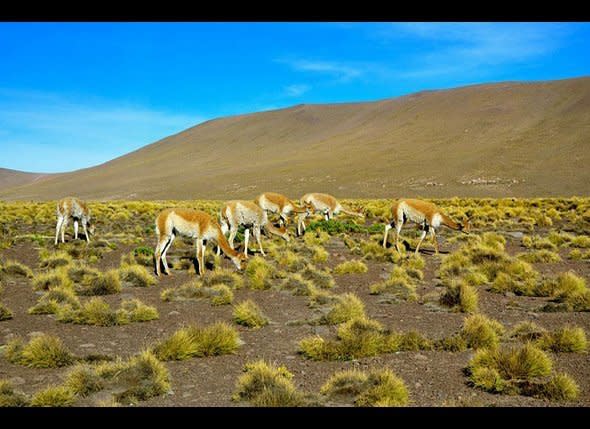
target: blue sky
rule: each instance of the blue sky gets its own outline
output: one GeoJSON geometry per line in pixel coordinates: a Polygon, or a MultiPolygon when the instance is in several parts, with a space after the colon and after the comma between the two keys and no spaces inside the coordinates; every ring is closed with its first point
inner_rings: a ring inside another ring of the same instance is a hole
{"type": "Polygon", "coordinates": [[[323,103],[378,100],[428,89],[447,88],[478,83],[521,80],[548,80],[590,75],[590,23],[158,23],[0,23],[0,167],[39,172],[69,171],[102,163],[206,120],[222,116],[286,107],[301,103],[323,103]]]}

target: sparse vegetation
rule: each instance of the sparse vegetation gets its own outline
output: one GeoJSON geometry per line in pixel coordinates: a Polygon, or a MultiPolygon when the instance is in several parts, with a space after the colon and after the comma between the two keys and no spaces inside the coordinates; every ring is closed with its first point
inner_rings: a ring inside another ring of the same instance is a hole
{"type": "Polygon", "coordinates": [[[0,321],[2,321],[12,319],[13,315],[13,312],[7,307],[4,304],[0,303],[0,321]]]}
{"type": "Polygon", "coordinates": [[[289,372],[287,368],[283,366],[277,366],[259,359],[259,361],[247,363],[244,368],[245,374],[241,375],[236,384],[236,390],[232,398],[236,401],[249,401],[253,406],[268,407],[292,407],[304,405],[304,397],[295,387],[292,382],[293,374],[289,372]]]}
{"type": "Polygon", "coordinates": [[[327,314],[321,318],[320,323],[333,324],[339,324],[357,318],[365,318],[365,310],[363,302],[355,294],[347,293],[336,297],[336,301],[327,314]]]}
{"type": "Polygon", "coordinates": [[[369,270],[365,263],[359,260],[351,260],[342,263],[338,265],[334,268],[334,273],[337,274],[366,273],[369,270]]]}
{"type": "Polygon", "coordinates": [[[10,260],[3,264],[1,268],[4,273],[11,276],[19,276],[27,278],[32,278],[33,274],[32,270],[27,266],[16,261],[10,260]]]}
{"type": "Polygon", "coordinates": [[[156,280],[154,278],[147,270],[144,266],[140,265],[123,265],[119,270],[119,274],[124,286],[141,287],[148,287],[156,284],[156,280]]]}
{"type": "Polygon", "coordinates": [[[172,334],[169,338],[156,345],[153,349],[153,353],[158,359],[166,361],[171,360],[184,360],[193,357],[199,357],[214,356],[232,353],[236,351],[239,346],[239,337],[237,331],[225,322],[219,322],[206,327],[190,326],[181,329],[172,334]]]}
{"type": "Polygon", "coordinates": [[[26,395],[20,392],[15,391],[13,386],[11,382],[7,380],[0,380],[0,408],[5,407],[20,407],[28,405],[29,401],[26,395]]]}
{"type": "Polygon", "coordinates": [[[249,260],[248,264],[245,270],[245,274],[248,280],[248,286],[252,289],[258,289],[262,290],[272,288],[272,276],[274,273],[274,267],[261,257],[255,256],[249,260]]]}
{"type": "Polygon", "coordinates": [[[37,368],[54,368],[66,366],[73,363],[74,357],[71,352],[67,349],[60,338],[53,335],[43,334],[33,338],[26,344],[19,338],[14,339],[7,344],[5,355],[8,360],[13,363],[25,366],[37,368]]]}
{"type": "Polygon", "coordinates": [[[354,397],[354,404],[357,406],[373,406],[384,407],[403,406],[408,404],[408,392],[404,382],[389,369],[383,369],[381,370],[373,370],[367,373],[357,370],[352,370],[337,372],[323,385],[320,391],[322,394],[330,396],[338,396],[345,395],[354,397]]]}
{"type": "Polygon", "coordinates": [[[233,316],[234,320],[237,324],[252,328],[260,328],[268,324],[269,322],[268,318],[262,313],[262,311],[254,301],[250,300],[246,300],[234,306],[233,316]]]}

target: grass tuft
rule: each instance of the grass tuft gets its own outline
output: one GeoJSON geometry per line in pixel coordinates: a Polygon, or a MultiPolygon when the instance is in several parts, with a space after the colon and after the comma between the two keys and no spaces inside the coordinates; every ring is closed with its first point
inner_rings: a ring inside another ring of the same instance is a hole
{"type": "Polygon", "coordinates": [[[69,388],[62,386],[52,386],[36,393],[31,400],[30,405],[34,407],[68,407],[73,405],[75,401],[75,394],[69,388]]]}
{"type": "Polygon", "coordinates": [[[272,407],[292,407],[304,405],[304,397],[294,386],[292,380],[293,374],[289,372],[287,368],[283,366],[277,366],[259,359],[259,361],[248,363],[244,367],[245,374],[239,377],[236,386],[236,390],[232,398],[234,401],[249,401],[253,406],[272,407]]]}
{"type": "Polygon", "coordinates": [[[28,405],[29,401],[26,395],[15,391],[13,386],[11,382],[7,380],[0,380],[0,408],[5,407],[22,407],[28,405]]]}
{"type": "Polygon", "coordinates": [[[123,265],[119,270],[119,274],[124,286],[139,287],[148,287],[156,284],[156,281],[152,275],[148,271],[145,266],[134,264],[136,265],[123,265]]]}
{"type": "Polygon", "coordinates": [[[321,323],[330,324],[339,324],[357,318],[366,318],[364,303],[353,293],[347,293],[336,297],[338,298],[328,313],[321,318],[321,323]]]}
{"type": "Polygon", "coordinates": [[[239,337],[237,331],[231,326],[226,323],[220,322],[205,327],[189,326],[181,329],[172,334],[170,337],[156,345],[153,349],[154,354],[158,359],[166,361],[171,360],[184,360],[193,357],[200,357],[213,356],[234,353],[239,346],[239,337]]]}
{"type": "Polygon", "coordinates": [[[74,362],[74,357],[71,352],[67,349],[60,338],[53,335],[43,334],[33,338],[26,344],[19,338],[10,341],[7,345],[5,353],[6,358],[12,363],[35,368],[55,368],[67,366],[74,362]]]}
{"type": "Polygon", "coordinates": [[[264,315],[258,305],[253,300],[246,300],[234,306],[233,316],[234,320],[237,324],[252,328],[260,328],[268,324],[269,322],[268,318],[264,315]]]}
{"type": "Polygon", "coordinates": [[[338,265],[334,268],[334,273],[337,274],[366,273],[368,269],[365,263],[359,260],[350,260],[342,263],[338,265]]]}

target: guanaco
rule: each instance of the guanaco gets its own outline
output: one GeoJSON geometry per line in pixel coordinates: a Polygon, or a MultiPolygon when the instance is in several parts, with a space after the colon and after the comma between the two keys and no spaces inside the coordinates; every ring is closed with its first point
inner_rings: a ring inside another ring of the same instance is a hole
{"type": "Polygon", "coordinates": [[[426,235],[429,232],[432,238],[436,253],[439,254],[439,249],[435,229],[442,225],[455,230],[461,231],[465,233],[469,232],[470,226],[468,219],[461,223],[456,222],[441,211],[441,209],[432,203],[416,199],[402,199],[395,201],[392,207],[392,221],[385,226],[385,233],[383,241],[383,246],[385,249],[389,231],[394,227],[396,232],[395,245],[396,250],[400,253],[399,246],[399,238],[402,227],[408,221],[421,225],[422,233],[415,251],[417,255],[420,246],[426,235]]]}
{"type": "MultiPolygon", "coordinates": [[[[289,242],[289,236],[286,227],[275,228],[269,221],[266,211],[252,201],[234,200],[226,203],[222,208],[220,212],[220,220],[221,228],[224,233],[229,229],[230,235],[228,240],[231,247],[234,248],[233,242],[238,230],[238,226],[242,225],[246,227],[244,234],[244,255],[248,258],[248,250],[249,232],[251,226],[253,228],[253,232],[259,246],[261,254],[265,255],[260,239],[261,228],[268,232],[282,237],[285,241],[289,242]]],[[[219,256],[220,248],[218,245],[217,253],[219,256]]]]}
{"type": "Polygon", "coordinates": [[[218,223],[207,213],[202,211],[185,208],[170,208],[162,211],[157,217],[155,223],[156,228],[157,243],[154,254],[156,269],[156,275],[160,277],[160,260],[163,264],[165,274],[169,274],[169,270],[166,258],[166,254],[177,234],[195,239],[196,255],[199,267],[199,273],[202,277],[205,271],[204,258],[206,247],[206,240],[212,240],[216,241],[223,251],[231,260],[238,270],[242,270],[245,257],[240,253],[231,248],[218,223]]]}
{"type": "Polygon", "coordinates": [[[61,231],[61,239],[62,243],[65,243],[65,229],[70,218],[74,220],[74,238],[78,240],[78,233],[79,221],[82,225],[87,243],[90,241],[89,234],[94,235],[95,231],[94,225],[91,221],[91,215],[90,210],[85,202],[75,197],[67,197],[58,201],[56,213],[57,217],[57,221],[55,239],[55,245],[58,245],[58,238],[61,231]]]}
{"type": "Polygon", "coordinates": [[[280,217],[279,221],[281,226],[284,224],[288,225],[288,218],[291,213],[295,213],[299,214],[304,213],[311,214],[311,206],[307,205],[303,207],[299,207],[292,201],[285,196],[281,194],[270,192],[266,192],[259,195],[254,201],[259,206],[265,211],[273,213],[278,213],[280,217]]]}
{"type": "MultiPolygon", "coordinates": [[[[332,219],[333,215],[337,215],[341,212],[353,216],[364,217],[364,214],[346,209],[340,204],[336,198],[331,195],[322,193],[310,193],[303,195],[300,199],[300,203],[311,206],[312,212],[320,212],[324,214],[326,220],[332,219]]],[[[299,215],[298,220],[297,231],[299,236],[306,229],[304,220],[306,216],[299,215]]]]}

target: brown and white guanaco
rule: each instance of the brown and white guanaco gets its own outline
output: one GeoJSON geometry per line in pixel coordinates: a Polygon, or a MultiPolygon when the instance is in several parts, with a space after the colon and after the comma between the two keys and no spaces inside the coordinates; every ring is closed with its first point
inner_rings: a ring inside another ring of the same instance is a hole
{"type": "Polygon", "coordinates": [[[196,255],[199,267],[199,273],[202,277],[205,271],[204,256],[206,248],[206,241],[213,240],[220,246],[223,251],[232,261],[239,271],[243,268],[244,255],[231,248],[221,229],[220,225],[207,213],[202,211],[185,208],[170,208],[162,211],[157,217],[155,222],[157,239],[158,240],[154,254],[156,267],[156,275],[160,276],[160,260],[164,264],[164,273],[169,274],[169,270],[166,259],[166,254],[176,236],[181,235],[195,239],[196,255]]]}
{"type": "Polygon", "coordinates": [[[385,233],[383,241],[383,247],[386,247],[387,240],[389,231],[394,228],[396,232],[395,243],[395,248],[399,253],[399,235],[404,224],[409,221],[420,225],[422,229],[422,233],[415,251],[417,255],[420,245],[429,231],[433,241],[436,253],[439,254],[439,249],[435,230],[442,225],[452,229],[468,233],[470,226],[468,218],[463,223],[456,222],[445,214],[439,207],[432,203],[416,199],[398,199],[393,205],[391,210],[392,214],[392,221],[385,226],[385,233]]]}
{"type": "Polygon", "coordinates": [[[91,221],[91,215],[90,210],[85,202],[75,197],[67,197],[58,201],[56,210],[57,220],[55,239],[55,245],[58,245],[58,238],[61,232],[61,239],[62,243],[65,243],[65,229],[69,220],[73,218],[74,228],[74,238],[78,240],[78,232],[79,222],[81,223],[84,231],[86,242],[90,241],[90,234],[94,235],[95,231],[94,225],[91,221]]]}
{"type": "MultiPolygon", "coordinates": [[[[238,227],[241,225],[246,227],[244,234],[244,256],[248,256],[249,231],[251,227],[262,254],[265,255],[260,239],[261,229],[263,228],[270,233],[282,237],[284,240],[289,241],[289,236],[287,230],[284,226],[279,228],[274,227],[268,219],[266,211],[252,201],[234,200],[226,203],[222,208],[220,212],[220,224],[224,234],[228,229],[230,233],[228,242],[232,248],[234,248],[233,241],[238,231],[238,227]]],[[[218,245],[217,253],[219,256],[220,248],[218,245]]]]}

